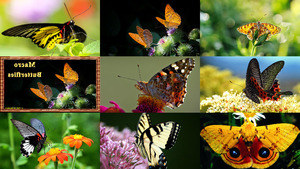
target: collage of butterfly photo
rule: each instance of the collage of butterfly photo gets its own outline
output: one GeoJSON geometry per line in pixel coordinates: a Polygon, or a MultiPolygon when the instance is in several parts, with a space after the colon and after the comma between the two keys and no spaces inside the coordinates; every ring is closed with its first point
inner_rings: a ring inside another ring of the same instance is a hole
{"type": "Polygon", "coordinates": [[[300,32],[297,28],[300,22],[298,21],[300,1],[268,0],[256,1],[252,0],[248,1],[234,0],[222,1],[214,0],[210,1],[200,0],[200,169],[243,169],[247,168],[264,169],[276,169],[280,168],[289,169],[300,168],[300,139],[298,135],[300,131],[300,75],[299,38],[300,32]]]}
{"type": "Polygon", "coordinates": [[[153,0],[149,1],[133,0],[119,1],[97,0],[5,0],[0,2],[0,133],[0,159],[1,157],[0,169],[134,169],[201,168],[200,158],[202,138],[198,136],[201,132],[200,97],[200,35],[200,0],[153,0]],[[185,145],[194,145],[191,149],[185,145]],[[186,154],[184,158],[177,154],[186,154]]]}

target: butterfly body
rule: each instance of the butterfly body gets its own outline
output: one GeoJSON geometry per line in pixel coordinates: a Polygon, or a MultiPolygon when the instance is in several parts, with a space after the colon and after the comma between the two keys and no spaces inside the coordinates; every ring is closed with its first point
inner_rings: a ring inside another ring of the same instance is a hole
{"type": "Polygon", "coordinates": [[[179,14],[175,12],[169,4],[167,4],[165,10],[165,20],[158,17],[155,18],[168,29],[177,29],[178,27],[181,23],[181,18],[179,14]]]}
{"type": "Polygon", "coordinates": [[[40,120],[36,119],[31,119],[31,126],[23,122],[13,119],[11,119],[12,122],[18,130],[24,139],[25,140],[22,140],[20,147],[22,148],[20,149],[23,156],[29,157],[33,152],[35,147],[38,154],[42,148],[44,143],[45,143],[47,137],[43,123],[40,120]]]}
{"type": "Polygon", "coordinates": [[[241,26],[237,28],[237,31],[243,34],[247,35],[247,37],[249,40],[253,40],[253,37],[256,30],[258,30],[258,38],[263,35],[265,34],[269,34],[266,40],[268,40],[272,37],[270,36],[277,34],[281,32],[281,28],[268,23],[262,23],[258,21],[257,23],[251,23],[241,26]]]}
{"type": "Polygon", "coordinates": [[[46,46],[49,51],[54,48],[55,44],[66,43],[73,39],[78,39],[78,42],[84,42],[86,38],[86,32],[80,27],[76,25],[75,25],[73,20],[71,20],[63,24],[49,23],[34,23],[21,25],[10,28],[1,33],[3,34],[1,35],[29,38],[33,41],[32,42],[38,45],[38,47],[45,48],[46,46]]]}
{"type": "Polygon", "coordinates": [[[57,74],[55,74],[56,77],[61,80],[64,84],[68,85],[73,84],[73,85],[77,82],[79,78],[77,72],[72,69],[68,63],[65,63],[64,68],[64,76],[61,76],[57,74]]]}
{"type": "Polygon", "coordinates": [[[266,168],[270,166],[275,163],[279,156],[279,152],[285,151],[293,142],[297,136],[300,132],[299,128],[291,124],[282,123],[263,126],[256,127],[252,122],[246,120],[241,127],[234,126],[218,125],[214,125],[208,126],[203,129],[200,134],[209,145],[216,153],[220,154],[224,162],[231,166],[235,168],[266,168]]]}
{"type": "Polygon", "coordinates": [[[281,95],[292,95],[292,92],[289,91],[285,92],[280,92],[279,84],[277,80],[275,80],[276,76],[280,72],[284,65],[284,61],[279,61],[274,63],[268,67],[261,73],[260,74],[259,64],[257,60],[258,59],[252,58],[248,65],[246,76],[246,88],[243,90],[247,97],[256,103],[260,103],[259,97],[263,99],[263,101],[267,100],[271,100],[276,101],[280,98],[281,95]]]}
{"type": "Polygon", "coordinates": [[[137,26],[136,27],[138,34],[133,33],[129,33],[130,37],[135,40],[135,41],[143,46],[145,47],[143,48],[150,48],[153,41],[153,37],[151,33],[148,29],[142,29],[141,27],[137,26]]]}
{"type": "Polygon", "coordinates": [[[38,83],[37,82],[38,86],[39,89],[30,88],[30,89],[33,93],[47,102],[50,101],[53,95],[51,87],[47,85],[44,85],[39,82],[38,83]]]}
{"type": "Polygon", "coordinates": [[[159,72],[154,75],[148,82],[138,81],[135,87],[141,91],[145,94],[156,98],[165,102],[169,108],[179,107],[184,101],[184,98],[186,94],[186,89],[187,79],[189,75],[193,69],[195,65],[195,61],[191,58],[187,58],[176,62],[166,67],[159,72]]]}
{"type": "Polygon", "coordinates": [[[180,124],[173,122],[168,122],[160,123],[156,125],[152,125],[149,114],[145,113],[143,113],[140,117],[137,128],[136,143],[140,153],[143,157],[148,159],[149,167],[149,169],[159,168],[164,169],[162,168],[167,168],[167,162],[166,158],[161,149],[171,149],[174,145],[177,139],[180,128],[180,124]]]}

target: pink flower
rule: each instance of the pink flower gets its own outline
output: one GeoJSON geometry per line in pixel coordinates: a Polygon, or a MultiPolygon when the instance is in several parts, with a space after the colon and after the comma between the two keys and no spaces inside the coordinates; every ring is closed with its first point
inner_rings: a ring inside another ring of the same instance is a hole
{"type": "Polygon", "coordinates": [[[143,169],[148,168],[148,164],[146,159],[145,159],[139,154],[138,149],[135,145],[134,137],[135,133],[130,131],[129,129],[125,129],[121,132],[119,132],[113,128],[104,126],[103,123],[100,123],[100,169],[113,169],[117,168],[122,169],[143,169]]]}
{"type": "Polygon", "coordinates": [[[112,101],[109,101],[109,103],[114,104],[114,107],[110,107],[108,108],[104,106],[100,105],[100,113],[125,113],[125,111],[119,107],[119,106],[116,102],[112,101]]]}

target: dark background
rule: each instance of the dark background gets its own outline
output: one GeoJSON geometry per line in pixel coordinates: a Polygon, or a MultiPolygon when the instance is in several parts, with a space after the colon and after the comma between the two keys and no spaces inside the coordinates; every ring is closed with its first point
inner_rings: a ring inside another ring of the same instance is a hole
{"type": "Polygon", "coordinates": [[[100,28],[101,32],[101,56],[107,56],[111,55],[120,56],[129,56],[138,55],[137,53],[142,51],[146,55],[148,52],[139,44],[134,41],[128,34],[129,32],[136,33],[136,26],[138,25],[145,29],[149,29],[153,36],[153,43],[157,43],[160,37],[166,36],[166,28],[161,23],[157,21],[155,17],[159,17],[165,20],[165,6],[169,3],[173,10],[181,16],[181,24],[179,27],[183,32],[187,34],[194,28],[200,28],[200,1],[196,0],[155,0],[147,1],[139,0],[113,1],[107,1],[103,0],[101,3],[101,24],[100,28]]]}
{"type": "Polygon", "coordinates": [[[52,88],[53,94],[53,98],[57,96],[60,92],[65,91],[65,84],[54,75],[57,74],[63,76],[64,63],[68,63],[72,69],[78,73],[79,79],[76,85],[80,86],[84,93],[85,88],[90,84],[96,84],[96,60],[4,60],[5,90],[5,99],[4,107],[12,107],[35,108],[47,108],[48,106],[45,101],[34,94],[29,88],[38,88],[37,82],[40,82],[44,85],[48,85],[52,88]],[[42,78],[8,78],[6,73],[12,73],[15,72],[42,72],[42,78]],[[26,63],[30,61],[35,61],[36,68],[15,68],[13,63],[26,63]]]}

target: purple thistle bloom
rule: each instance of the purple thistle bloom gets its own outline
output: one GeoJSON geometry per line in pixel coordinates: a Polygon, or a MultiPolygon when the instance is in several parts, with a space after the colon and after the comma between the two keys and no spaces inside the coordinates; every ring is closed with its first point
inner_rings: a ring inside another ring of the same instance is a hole
{"type": "Polygon", "coordinates": [[[70,84],[65,86],[66,90],[68,90],[72,89],[75,85],[74,84],[70,84]]]}
{"type": "Polygon", "coordinates": [[[54,101],[51,101],[49,104],[48,108],[50,109],[53,108],[53,107],[55,103],[54,101]]]}
{"type": "Polygon", "coordinates": [[[172,35],[176,30],[176,28],[171,28],[168,30],[167,31],[168,36],[172,35]]]}
{"type": "Polygon", "coordinates": [[[161,38],[158,43],[159,44],[164,44],[165,42],[164,38],[161,38]]]}
{"type": "Polygon", "coordinates": [[[63,4],[62,0],[25,0],[27,1],[21,0],[11,0],[9,8],[7,10],[12,17],[16,23],[23,23],[42,22],[44,21],[57,10],[63,5],[63,4]]]}
{"type": "Polygon", "coordinates": [[[152,56],[154,54],[155,50],[154,46],[153,48],[152,46],[149,51],[148,56],[152,56]]]}
{"type": "Polygon", "coordinates": [[[148,167],[147,160],[142,157],[139,153],[137,148],[134,143],[135,143],[134,138],[135,132],[131,132],[129,129],[125,129],[121,132],[116,131],[113,127],[107,127],[102,123],[100,123],[100,169],[116,169],[114,168],[123,169],[144,169],[148,167]]]}
{"type": "Polygon", "coordinates": [[[103,113],[125,113],[125,112],[117,103],[113,101],[110,101],[108,102],[114,105],[113,107],[107,107],[100,105],[100,112],[103,113]]]}

